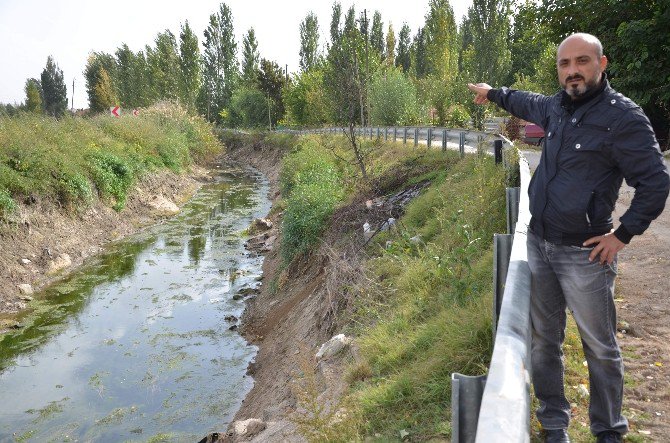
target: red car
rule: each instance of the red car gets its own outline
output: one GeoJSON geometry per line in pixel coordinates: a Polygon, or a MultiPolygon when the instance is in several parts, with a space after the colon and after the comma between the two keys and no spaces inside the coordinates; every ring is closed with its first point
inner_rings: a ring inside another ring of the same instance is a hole
{"type": "Polygon", "coordinates": [[[545,135],[543,128],[535,124],[531,123],[526,123],[524,127],[524,132],[523,141],[528,144],[537,145],[541,145],[545,135]]]}

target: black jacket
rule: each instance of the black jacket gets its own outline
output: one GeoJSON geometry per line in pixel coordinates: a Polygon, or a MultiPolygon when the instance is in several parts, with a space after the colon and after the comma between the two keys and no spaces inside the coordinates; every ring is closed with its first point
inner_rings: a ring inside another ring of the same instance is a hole
{"type": "Polygon", "coordinates": [[[629,242],[632,236],[642,234],[653,220],[663,211],[670,187],[670,178],[649,120],[638,105],[612,89],[605,77],[603,90],[587,102],[573,110],[565,106],[564,92],[548,96],[504,88],[491,90],[487,98],[513,115],[541,126],[545,131],[545,138],[540,162],[531,180],[529,191],[532,230],[545,239],[563,244],[579,245],[592,236],[608,232],[613,228],[612,214],[623,178],[636,191],[628,211],[620,218],[621,225],[614,234],[625,243],[629,242]]]}

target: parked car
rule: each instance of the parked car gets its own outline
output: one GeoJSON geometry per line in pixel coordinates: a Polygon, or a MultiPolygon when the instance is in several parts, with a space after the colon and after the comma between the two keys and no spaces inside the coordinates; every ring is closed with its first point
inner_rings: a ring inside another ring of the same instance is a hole
{"type": "Polygon", "coordinates": [[[524,126],[524,132],[523,141],[528,144],[540,146],[545,136],[543,128],[535,124],[531,123],[526,123],[524,126]]]}

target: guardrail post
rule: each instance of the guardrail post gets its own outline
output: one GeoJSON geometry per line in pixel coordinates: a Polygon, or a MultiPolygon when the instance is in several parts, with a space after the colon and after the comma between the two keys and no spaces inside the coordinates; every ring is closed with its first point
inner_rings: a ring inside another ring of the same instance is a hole
{"type": "Polygon", "coordinates": [[[465,132],[461,132],[460,134],[459,141],[459,149],[461,158],[463,158],[465,154],[465,142],[466,134],[465,132]]]}
{"type": "Polygon", "coordinates": [[[519,209],[520,191],[520,187],[507,187],[506,190],[507,214],[507,234],[514,234],[518,217],[519,209]]]}
{"type": "Polygon", "coordinates": [[[377,139],[380,139],[381,137],[381,131],[380,127],[377,127],[377,139]]]}
{"type": "Polygon", "coordinates": [[[494,341],[495,341],[497,326],[501,308],[504,291],[504,287],[507,275],[510,259],[513,238],[513,234],[494,234],[494,250],[493,254],[494,266],[493,272],[494,282],[494,296],[492,329],[494,341]]]}
{"type": "Polygon", "coordinates": [[[427,131],[427,147],[430,148],[431,148],[432,142],[432,127],[429,127],[427,131]]]}
{"type": "Polygon", "coordinates": [[[445,152],[447,148],[447,130],[445,129],[443,130],[442,131],[442,151],[445,152]]]}
{"type": "Polygon", "coordinates": [[[404,127],[403,136],[403,144],[406,144],[407,142],[408,128],[406,127],[404,127]]]}
{"type": "Polygon", "coordinates": [[[502,148],[503,144],[502,140],[494,140],[493,144],[494,146],[494,151],[495,163],[497,164],[501,164],[503,160],[503,155],[502,148]]]}
{"type": "Polygon", "coordinates": [[[388,127],[385,127],[385,141],[388,141],[388,127]]]}
{"type": "Polygon", "coordinates": [[[397,127],[394,126],[393,129],[393,141],[396,142],[397,140],[397,127]]]}
{"type": "Polygon", "coordinates": [[[452,373],[452,394],[451,398],[452,402],[452,443],[471,443],[475,442],[477,427],[483,392],[485,387],[486,379],[486,375],[476,376],[469,376],[456,373],[452,373]]]}
{"type": "Polygon", "coordinates": [[[417,147],[418,145],[419,133],[419,129],[418,127],[414,129],[414,146],[417,147]]]}

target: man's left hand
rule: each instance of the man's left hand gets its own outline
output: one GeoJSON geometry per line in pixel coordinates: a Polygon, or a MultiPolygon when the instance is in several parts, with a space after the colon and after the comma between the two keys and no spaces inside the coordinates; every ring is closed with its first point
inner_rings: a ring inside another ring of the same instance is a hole
{"type": "Polygon", "coordinates": [[[589,256],[589,261],[594,261],[599,255],[599,260],[601,264],[606,264],[604,263],[612,264],[617,253],[627,245],[621,241],[612,233],[608,233],[603,235],[590,238],[583,243],[584,247],[591,245],[596,244],[589,256]]]}

